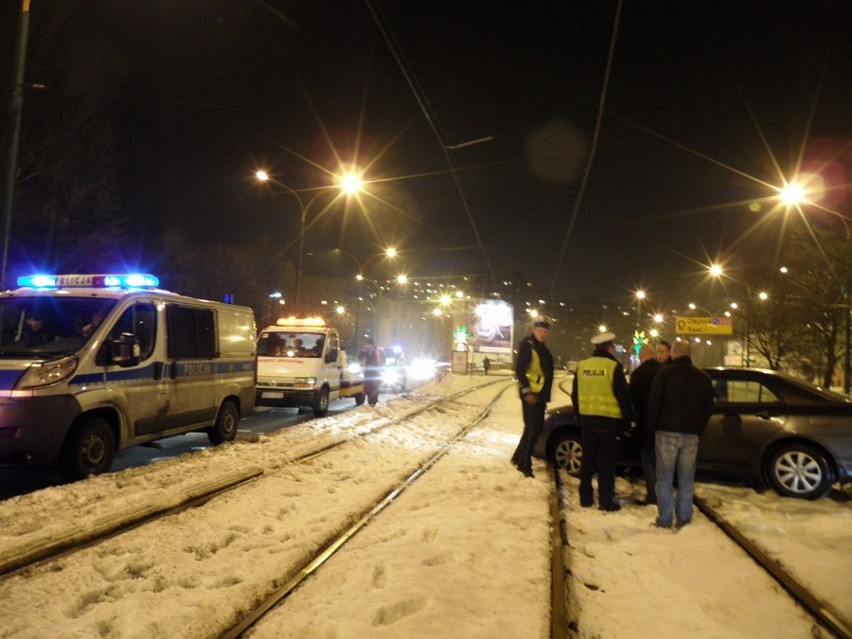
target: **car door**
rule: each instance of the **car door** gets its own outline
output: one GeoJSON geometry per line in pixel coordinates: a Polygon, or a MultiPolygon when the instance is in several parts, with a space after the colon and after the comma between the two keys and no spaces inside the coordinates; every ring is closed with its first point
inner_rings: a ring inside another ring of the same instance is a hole
{"type": "Polygon", "coordinates": [[[124,334],[132,334],[138,340],[140,351],[138,363],[131,366],[112,366],[109,357],[110,343],[104,343],[97,356],[97,363],[104,367],[104,375],[113,401],[122,408],[125,418],[125,431],[122,435],[121,448],[138,438],[146,438],[161,430],[161,420],[168,404],[167,382],[163,379],[162,342],[158,337],[160,330],[156,303],[148,300],[136,300],[123,310],[107,333],[107,341],[115,339],[124,334]]]}
{"type": "Polygon", "coordinates": [[[735,371],[726,375],[713,375],[713,384],[715,401],[713,413],[700,439],[697,465],[707,469],[728,471],[740,474],[753,472],[758,469],[760,451],[776,431],[783,428],[787,420],[787,409],[782,400],[766,385],[746,372],[735,371]]]}
{"type": "Polygon", "coordinates": [[[201,424],[213,423],[216,412],[216,357],[217,351],[215,321],[215,312],[211,309],[192,306],[181,303],[168,303],[165,308],[167,337],[169,407],[164,419],[164,432],[173,433],[201,424]]]}

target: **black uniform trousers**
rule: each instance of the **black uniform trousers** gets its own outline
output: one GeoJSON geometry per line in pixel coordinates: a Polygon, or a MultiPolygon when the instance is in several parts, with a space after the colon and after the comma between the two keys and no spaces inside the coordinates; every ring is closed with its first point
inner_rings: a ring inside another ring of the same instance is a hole
{"type": "Polygon", "coordinates": [[[532,452],[536,442],[542,433],[544,422],[546,404],[542,402],[532,405],[522,400],[522,411],[524,423],[524,430],[518,445],[512,457],[513,463],[522,471],[531,471],[531,460],[532,452]]]}
{"type": "Polygon", "coordinates": [[[606,508],[614,506],[615,482],[615,469],[619,454],[619,443],[617,427],[604,430],[591,430],[587,428],[582,428],[582,451],[579,494],[581,505],[588,507],[594,503],[594,497],[592,483],[593,474],[598,473],[598,502],[601,507],[606,508]]]}

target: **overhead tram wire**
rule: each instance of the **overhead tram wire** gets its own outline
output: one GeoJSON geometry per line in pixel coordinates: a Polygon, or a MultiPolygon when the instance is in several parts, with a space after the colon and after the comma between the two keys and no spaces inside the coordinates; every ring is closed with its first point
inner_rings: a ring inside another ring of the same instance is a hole
{"type": "Polygon", "coordinates": [[[437,117],[430,114],[429,109],[421,96],[421,92],[415,84],[416,80],[412,78],[413,74],[408,72],[406,68],[406,61],[400,47],[394,45],[395,37],[390,27],[385,25],[376,10],[371,0],[364,0],[378,28],[416,100],[440,146],[449,169],[478,246],[484,260],[490,279],[495,279],[494,272],[486,250],[470,209],[459,179],[456,168],[436,123],[437,117]]]}
{"type": "Polygon", "coordinates": [[[588,160],[584,169],[582,181],[577,195],[563,242],[553,273],[550,289],[550,297],[555,299],[555,288],[557,279],[562,266],[567,248],[587,186],[598,144],[602,120],[605,110],[605,105],[611,73],[623,2],[619,0],[615,15],[604,80],[601,92],[593,138],[588,160]]]}

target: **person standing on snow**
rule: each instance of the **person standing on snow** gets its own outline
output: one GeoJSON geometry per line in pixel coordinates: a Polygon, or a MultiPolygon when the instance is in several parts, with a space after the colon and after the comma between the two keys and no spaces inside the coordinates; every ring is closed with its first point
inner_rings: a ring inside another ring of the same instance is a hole
{"type": "Polygon", "coordinates": [[[520,390],[524,428],[522,436],[512,458],[512,462],[525,477],[533,477],[531,458],[533,448],[543,429],[546,404],[550,399],[554,373],[553,356],[545,345],[549,330],[549,322],[542,320],[538,320],[533,323],[532,334],[519,343],[515,370],[520,390]]]}
{"type": "Polygon", "coordinates": [[[631,400],[635,412],[636,426],[633,436],[639,450],[646,487],[645,505],[656,504],[656,496],[655,487],[656,481],[654,443],[654,434],[648,423],[648,403],[652,385],[655,377],[662,365],[656,358],[654,348],[647,343],[643,343],[639,351],[640,366],[631,373],[629,387],[631,400]]]}
{"type": "Polygon", "coordinates": [[[619,511],[621,506],[615,501],[615,468],[619,453],[619,435],[621,430],[628,426],[633,417],[628,385],[623,367],[614,355],[614,333],[604,332],[593,337],[591,342],[595,347],[592,356],[580,362],[575,374],[572,391],[572,401],[582,433],[582,452],[579,494],[581,507],[590,508],[594,502],[592,480],[594,473],[598,473],[598,495],[599,509],[607,511],[619,511]]]}
{"type": "Polygon", "coordinates": [[[671,363],[661,367],[655,377],[651,390],[648,406],[648,422],[655,434],[657,517],[654,525],[663,528],[671,528],[675,516],[677,529],[691,523],[694,480],[699,438],[711,415],[714,403],[714,396],[711,378],[708,374],[692,364],[690,343],[685,341],[679,341],[674,344],[671,363]],[[673,486],[675,470],[677,470],[677,500],[673,505],[673,486]]]}
{"type": "Polygon", "coordinates": [[[373,339],[367,339],[364,346],[359,353],[358,359],[364,372],[364,387],[369,405],[373,407],[377,404],[379,397],[379,391],[382,380],[382,373],[381,368],[383,364],[383,354],[381,349],[376,347],[373,339]]]}

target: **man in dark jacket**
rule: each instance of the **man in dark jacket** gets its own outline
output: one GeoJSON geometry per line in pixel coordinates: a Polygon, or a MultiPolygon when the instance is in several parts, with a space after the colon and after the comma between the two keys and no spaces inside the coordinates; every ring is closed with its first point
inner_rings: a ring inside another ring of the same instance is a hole
{"type": "Polygon", "coordinates": [[[714,399],[711,379],[706,373],[693,365],[690,356],[691,351],[689,342],[678,341],[672,350],[672,362],[659,370],[654,380],[648,406],[648,423],[655,433],[655,446],[657,479],[656,488],[658,514],[655,524],[659,527],[670,528],[675,515],[678,529],[691,522],[695,468],[700,435],[707,423],[712,412],[714,399]],[[676,468],[678,477],[677,502],[673,506],[673,480],[676,468]]]}
{"type": "Polygon", "coordinates": [[[381,348],[376,347],[373,339],[367,339],[364,346],[358,354],[358,359],[362,367],[364,374],[364,388],[368,403],[371,407],[375,407],[379,398],[379,392],[382,380],[382,366],[384,362],[383,353],[381,348]]]}
{"type": "Polygon", "coordinates": [[[549,322],[542,320],[538,320],[533,323],[532,334],[519,343],[515,371],[519,386],[524,424],[523,434],[512,457],[512,462],[525,477],[533,477],[531,458],[533,448],[543,429],[546,404],[550,399],[554,373],[553,357],[545,344],[549,331],[549,322]]]}
{"type": "Polygon", "coordinates": [[[619,433],[634,419],[624,368],[614,355],[614,333],[606,332],[594,336],[591,341],[595,348],[592,356],[579,362],[574,379],[572,391],[572,401],[582,433],[582,451],[579,494],[581,507],[591,507],[594,501],[592,479],[596,470],[598,475],[598,500],[600,509],[608,511],[620,511],[620,506],[615,500],[615,468],[619,453],[619,433]]]}
{"type": "Polygon", "coordinates": [[[655,357],[655,349],[645,342],[640,348],[639,352],[640,366],[631,374],[629,386],[631,400],[635,413],[636,428],[633,434],[633,439],[639,449],[646,487],[645,505],[656,504],[656,494],[655,490],[656,476],[655,471],[654,434],[648,426],[648,403],[654,378],[662,365],[655,357]]]}

